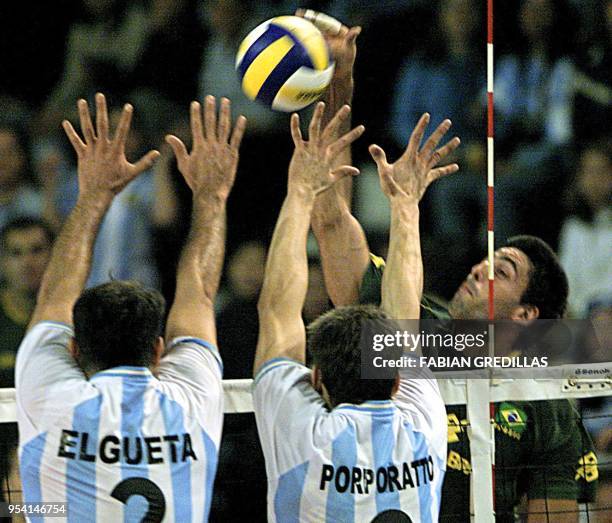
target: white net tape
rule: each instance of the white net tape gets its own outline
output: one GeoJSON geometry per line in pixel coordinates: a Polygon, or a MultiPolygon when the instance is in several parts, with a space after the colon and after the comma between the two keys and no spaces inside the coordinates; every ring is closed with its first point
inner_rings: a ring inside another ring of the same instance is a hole
{"type": "MultiPolygon", "coordinates": [[[[442,395],[446,404],[469,404],[467,391],[470,386],[489,384],[488,388],[490,396],[486,398],[487,405],[490,401],[497,402],[510,400],[519,401],[531,401],[561,399],[577,399],[612,395],[612,378],[590,379],[508,379],[487,381],[486,380],[448,379],[438,380],[442,395]]],[[[225,395],[225,414],[253,412],[253,405],[251,395],[252,379],[242,379],[238,380],[224,380],[223,384],[225,395]]],[[[0,423],[16,422],[15,389],[0,389],[0,423]]]]}
{"type": "MultiPolygon", "coordinates": [[[[491,456],[492,440],[490,427],[489,406],[490,402],[513,401],[531,401],[561,399],[579,399],[612,395],[612,378],[590,379],[515,379],[507,378],[494,380],[480,379],[442,379],[438,381],[445,403],[449,405],[465,404],[470,422],[469,435],[472,459],[471,491],[481,493],[492,492],[492,478],[491,456]]],[[[225,413],[230,414],[246,413],[253,411],[251,392],[252,379],[224,380],[225,404],[225,413]]],[[[474,521],[478,523],[495,522],[492,496],[477,495],[472,497],[474,521]]],[[[15,389],[0,389],[0,423],[16,422],[15,389]]]]}

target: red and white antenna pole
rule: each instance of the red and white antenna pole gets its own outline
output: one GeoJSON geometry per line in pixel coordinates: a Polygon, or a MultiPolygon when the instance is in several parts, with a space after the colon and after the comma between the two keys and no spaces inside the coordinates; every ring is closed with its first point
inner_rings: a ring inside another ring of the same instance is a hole
{"type": "MultiPolygon", "coordinates": [[[[493,321],[495,317],[494,300],[494,253],[495,249],[494,236],[494,79],[493,10],[494,0],[487,0],[487,211],[488,278],[488,316],[490,324],[489,333],[490,356],[494,355],[494,330],[493,321]]],[[[495,431],[493,423],[491,423],[491,454],[492,472],[493,506],[495,509],[495,431]]],[[[494,403],[490,402],[490,418],[494,420],[495,412],[494,403]]]]}
{"type": "Polygon", "coordinates": [[[488,312],[489,320],[494,320],[494,204],[494,68],[493,45],[493,0],[487,0],[487,160],[487,205],[488,211],[487,230],[488,236],[487,240],[488,246],[488,275],[489,289],[488,312]]]}

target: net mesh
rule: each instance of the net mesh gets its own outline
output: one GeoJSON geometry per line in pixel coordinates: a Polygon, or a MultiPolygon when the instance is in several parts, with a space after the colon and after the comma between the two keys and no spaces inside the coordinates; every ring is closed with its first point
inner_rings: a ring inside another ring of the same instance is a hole
{"type": "MultiPolygon", "coordinates": [[[[440,386],[447,405],[449,449],[441,518],[441,522],[527,521],[528,517],[539,516],[542,522],[556,522],[563,513],[576,512],[575,506],[568,507],[556,501],[564,492],[558,478],[572,468],[578,500],[578,522],[612,522],[612,380],[506,380],[498,384],[488,383],[490,396],[479,401],[495,401],[494,418],[470,416],[470,380],[440,380],[440,386]],[[495,515],[478,513],[478,497],[490,495],[491,470],[483,466],[479,471],[471,458],[489,447],[486,439],[474,437],[478,434],[495,434],[495,515]],[[536,494],[540,501],[529,500],[536,494]],[[548,416],[557,417],[554,424],[548,416]]],[[[266,480],[263,456],[257,435],[250,392],[251,380],[225,380],[225,420],[210,521],[266,521],[266,480]]],[[[0,389],[0,452],[2,480],[1,495],[3,502],[19,503],[22,499],[17,462],[17,429],[15,421],[14,389],[0,389]]],[[[481,388],[483,380],[476,380],[481,388]]]]}

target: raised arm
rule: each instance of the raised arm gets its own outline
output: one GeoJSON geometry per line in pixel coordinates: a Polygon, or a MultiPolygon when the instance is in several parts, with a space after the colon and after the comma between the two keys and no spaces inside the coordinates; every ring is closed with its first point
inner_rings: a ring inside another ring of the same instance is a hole
{"type": "Polygon", "coordinates": [[[193,145],[190,155],[181,139],[170,134],[166,139],[177,157],[178,168],[193,193],[192,223],[189,235],[178,264],[176,291],[174,301],[169,313],[166,329],[166,340],[180,336],[191,336],[203,339],[216,345],[216,330],[214,318],[214,302],[219,284],[224,255],[226,224],[226,202],[234,182],[238,163],[238,151],[247,121],[242,115],[238,118],[230,138],[231,122],[229,99],[222,98],[218,122],[215,97],[207,96],[205,102],[203,127],[201,105],[195,101],[191,105],[191,122],[193,145]]]}
{"type": "Polygon", "coordinates": [[[420,246],[418,204],[430,183],[440,177],[457,171],[459,167],[456,163],[437,168],[438,163],[459,145],[459,139],[455,137],[440,149],[435,148],[451,126],[450,120],[446,120],[440,124],[420,150],[420,145],[429,120],[429,115],[424,113],[412,133],[407,147],[402,156],[393,164],[388,163],[384,151],[377,145],[370,146],[370,152],[377,165],[382,189],[389,199],[391,208],[391,219],[389,252],[382,284],[382,308],[394,319],[419,319],[423,283],[423,271],[420,246]]]}
{"type": "Polygon", "coordinates": [[[259,335],[254,370],[255,374],[266,361],[276,357],[287,357],[302,363],[305,359],[305,327],[301,316],[308,283],[308,272],[306,242],[315,197],[344,176],[358,174],[358,169],[347,165],[333,168],[333,159],[364,132],[363,126],[359,126],[338,139],[334,138],[337,129],[348,117],[350,110],[348,106],[344,106],[321,133],[321,122],[324,106],[322,102],[317,105],[309,127],[309,141],[303,140],[299,128],[299,117],[295,113],[291,119],[291,131],[295,149],[289,168],[287,194],[276,225],[268,255],[263,286],[258,303],[259,321],[259,335]]]}
{"type": "MultiPolygon", "coordinates": [[[[312,216],[312,230],[318,242],[327,291],[335,306],[357,303],[361,280],[369,262],[369,250],[366,238],[361,226],[351,213],[352,177],[346,177],[316,198],[312,216]]],[[[323,32],[335,63],[334,74],[330,85],[323,98],[326,103],[326,107],[323,117],[324,126],[343,105],[352,103],[354,83],[353,72],[357,49],[356,40],[361,31],[360,27],[348,28],[332,18],[312,10],[298,10],[297,14],[310,20],[323,32]]],[[[351,165],[351,151],[348,147],[335,158],[335,165],[351,165]]],[[[337,135],[342,135],[350,129],[350,118],[338,128],[337,135]]]]}
{"type": "Polygon", "coordinates": [[[65,223],[57,239],[38,294],[37,302],[29,327],[43,320],[72,324],[72,308],[84,288],[91,266],[92,250],[100,224],[113,199],[131,180],[150,167],[159,155],[158,151],[151,151],[134,164],[127,161],[124,150],[133,110],[131,105],[125,105],[115,134],[111,140],[105,97],[100,92],[96,96],[96,128],[94,128],[86,101],[81,99],[77,104],[84,142],[66,119],[62,125],[78,157],[78,172],[79,194],[77,202],[65,223]]]}

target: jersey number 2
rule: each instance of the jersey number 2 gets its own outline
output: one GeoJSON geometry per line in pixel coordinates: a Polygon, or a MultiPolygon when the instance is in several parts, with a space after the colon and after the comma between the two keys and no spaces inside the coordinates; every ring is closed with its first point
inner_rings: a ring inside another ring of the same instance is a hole
{"type": "Polygon", "coordinates": [[[160,488],[150,480],[143,478],[132,477],[122,481],[111,491],[111,496],[116,499],[125,504],[131,496],[138,495],[142,496],[148,501],[148,510],[141,523],[160,523],[164,517],[166,506],[165,498],[160,488]]]}
{"type": "Polygon", "coordinates": [[[411,518],[405,513],[401,511],[397,510],[387,510],[383,512],[378,514],[370,523],[412,523],[411,518]]]}

